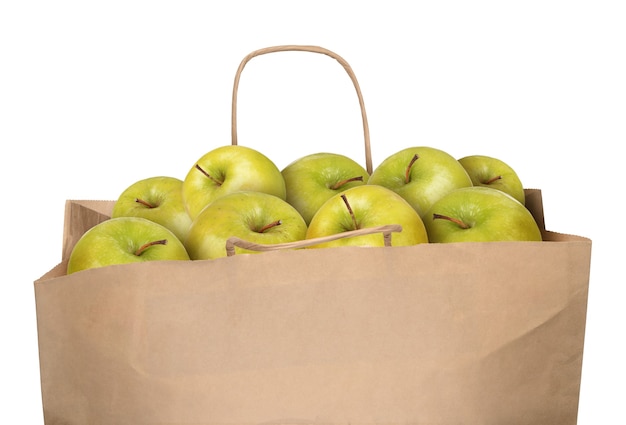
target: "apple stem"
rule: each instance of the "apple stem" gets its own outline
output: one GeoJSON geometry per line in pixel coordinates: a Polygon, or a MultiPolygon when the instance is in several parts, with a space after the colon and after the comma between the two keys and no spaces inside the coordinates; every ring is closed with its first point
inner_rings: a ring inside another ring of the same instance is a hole
{"type": "Polygon", "coordinates": [[[340,188],[346,184],[350,182],[357,181],[363,181],[363,176],[356,176],[358,177],[354,177],[347,179],[345,179],[336,183],[329,188],[335,190],[336,190],[340,188]]]}
{"type": "Polygon", "coordinates": [[[157,205],[153,205],[145,200],[144,199],[136,198],[135,201],[136,202],[146,206],[149,208],[155,208],[156,206],[157,205]]]}
{"type": "Polygon", "coordinates": [[[158,240],[146,243],[137,249],[134,254],[137,256],[139,256],[148,248],[155,245],[166,245],[167,243],[167,239],[161,239],[163,240],[158,240]]]}
{"type": "Polygon", "coordinates": [[[282,221],[280,220],[276,220],[276,221],[269,223],[264,226],[259,230],[258,229],[258,233],[263,233],[269,229],[282,224],[282,221]]]}
{"type": "Polygon", "coordinates": [[[412,167],[419,157],[418,153],[417,155],[416,153],[412,158],[408,165],[406,169],[405,176],[405,183],[409,183],[410,179],[410,172],[412,167]]]}
{"type": "Polygon", "coordinates": [[[344,193],[343,195],[342,193],[341,197],[343,200],[351,216],[355,231],[356,230],[360,229],[359,228],[356,218],[352,209],[344,193]]]}
{"type": "Polygon", "coordinates": [[[456,218],[443,215],[434,213],[433,215],[433,219],[444,219],[452,222],[456,224],[463,229],[468,229],[471,227],[470,226],[461,220],[456,218]]]}
{"type": "Polygon", "coordinates": [[[497,176],[491,178],[485,181],[483,181],[483,184],[487,184],[488,185],[497,181],[498,180],[502,179],[502,177],[501,175],[497,175],[497,176]]]}
{"type": "Polygon", "coordinates": [[[223,181],[218,180],[213,177],[203,169],[198,165],[200,164],[196,164],[195,167],[197,169],[200,171],[211,180],[219,186],[223,185],[223,181]]]}

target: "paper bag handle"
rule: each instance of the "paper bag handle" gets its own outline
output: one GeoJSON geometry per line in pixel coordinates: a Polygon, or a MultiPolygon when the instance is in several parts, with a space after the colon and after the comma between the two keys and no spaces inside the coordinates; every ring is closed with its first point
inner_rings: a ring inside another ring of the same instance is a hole
{"type": "Polygon", "coordinates": [[[242,72],[246,64],[254,57],[274,52],[293,51],[300,51],[324,54],[338,61],[343,67],[351,79],[357,94],[361,111],[364,139],[366,169],[370,175],[372,172],[372,164],[370,140],[368,121],[363,99],[359,84],[355,75],[350,65],[339,55],[323,47],[306,45],[280,45],[261,49],[252,52],[245,57],[240,64],[235,76],[232,98],[232,118],[231,125],[232,145],[238,145],[237,132],[237,96],[240,78],[242,72]]]}
{"type": "Polygon", "coordinates": [[[275,244],[261,244],[250,242],[234,236],[226,240],[226,248],[227,256],[231,256],[235,255],[235,247],[238,247],[250,250],[263,252],[286,249],[297,249],[315,245],[339,239],[376,233],[383,233],[384,245],[387,247],[391,246],[391,236],[393,232],[402,232],[402,226],[398,224],[392,224],[354,230],[331,235],[291,242],[275,244]]]}

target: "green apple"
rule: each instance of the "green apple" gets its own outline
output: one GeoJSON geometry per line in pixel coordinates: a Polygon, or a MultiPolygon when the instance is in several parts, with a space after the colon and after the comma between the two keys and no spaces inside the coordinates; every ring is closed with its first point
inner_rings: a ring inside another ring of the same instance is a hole
{"type": "Polygon", "coordinates": [[[324,202],[334,195],[347,189],[367,183],[369,174],[365,168],[351,158],[340,154],[321,152],[302,157],[287,165],[282,171],[286,186],[286,200],[298,210],[308,224],[315,213],[324,202]]]}
{"type": "MultiPolygon", "coordinates": [[[[391,246],[406,246],[429,242],[423,221],[413,207],[403,198],[393,191],[382,186],[374,185],[363,185],[348,189],[331,197],[321,206],[313,217],[307,229],[306,239],[322,237],[359,229],[394,224],[402,225],[402,232],[392,234],[391,246]]],[[[310,248],[321,248],[341,246],[384,246],[384,239],[382,234],[371,234],[345,238],[310,246],[310,248]]]]}
{"type": "Polygon", "coordinates": [[[374,169],[367,184],[380,185],[393,190],[409,202],[422,218],[433,203],[454,189],[473,186],[469,175],[455,157],[444,151],[433,147],[424,146],[422,147],[412,147],[401,150],[389,156],[374,169]]]}
{"type": "Polygon", "coordinates": [[[83,270],[117,264],[123,264],[159,260],[190,260],[182,242],[166,227],[155,222],[141,217],[119,217],[106,220],[92,227],[84,233],[74,246],[68,260],[67,275],[83,270]]]}
{"type": "Polygon", "coordinates": [[[434,203],[428,211],[424,220],[430,243],[494,241],[542,241],[542,234],[534,218],[527,208],[511,196],[499,190],[482,186],[473,186],[452,191],[434,203]]]}
{"type": "Polygon", "coordinates": [[[183,181],[175,177],[163,176],[154,176],[137,181],[129,186],[120,194],[113,207],[111,218],[130,216],[130,217],[142,217],[158,223],[170,229],[181,241],[185,239],[192,220],[186,209],[182,196],[182,187],[183,181]]]}
{"type": "Polygon", "coordinates": [[[286,200],[286,188],[282,174],[273,161],[257,150],[239,145],[225,145],[209,151],[198,159],[188,172],[183,182],[183,200],[193,221],[208,204],[220,197],[238,191],[256,191],[270,194],[286,200]]]}
{"type": "MultiPolygon", "coordinates": [[[[227,256],[226,247],[226,242],[230,237],[234,236],[250,242],[262,244],[273,244],[300,241],[305,238],[307,225],[298,211],[284,200],[274,195],[253,191],[241,191],[225,195],[208,204],[193,221],[187,238],[185,242],[185,246],[192,260],[214,259],[227,256]]],[[[256,253],[260,252],[237,248],[237,253],[256,253]]]]}
{"type": "Polygon", "coordinates": [[[523,185],[518,175],[512,167],[500,159],[484,155],[469,155],[458,160],[468,173],[472,181],[474,186],[485,186],[501,190],[517,199],[520,203],[525,204],[525,195],[523,185]]]}

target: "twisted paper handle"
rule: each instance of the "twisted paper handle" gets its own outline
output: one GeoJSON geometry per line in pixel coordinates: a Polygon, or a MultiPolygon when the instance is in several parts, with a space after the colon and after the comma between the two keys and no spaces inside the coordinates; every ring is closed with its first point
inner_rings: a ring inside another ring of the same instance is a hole
{"type": "Polygon", "coordinates": [[[232,116],[231,125],[232,145],[238,145],[237,132],[237,98],[239,83],[242,71],[248,62],[254,57],[270,53],[289,51],[300,51],[324,54],[338,61],[343,67],[351,79],[356,90],[361,111],[364,139],[366,169],[370,175],[372,172],[372,164],[370,140],[368,121],[361,90],[356,77],[350,65],[339,55],[327,49],[318,46],[296,45],[281,45],[260,49],[252,52],[243,59],[238,68],[235,77],[232,98],[232,116]]]}
{"type": "Polygon", "coordinates": [[[262,252],[287,249],[297,249],[328,242],[339,239],[365,235],[376,233],[383,233],[384,245],[387,247],[391,246],[391,237],[393,232],[402,232],[402,226],[397,224],[392,224],[354,230],[326,236],[298,241],[275,244],[260,244],[247,241],[237,237],[230,237],[226,242],[226,248],[227,256],[231,256],[235,255],[235,247],[262,252]]]}

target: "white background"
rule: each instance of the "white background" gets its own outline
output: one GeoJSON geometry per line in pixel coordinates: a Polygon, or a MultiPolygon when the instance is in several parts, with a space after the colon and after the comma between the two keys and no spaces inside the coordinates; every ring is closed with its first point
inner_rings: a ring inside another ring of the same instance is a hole
{"type": "MultiPolygon", "coordinates": [[[[0,423],[43,424],[33,282],[60,261],[64,201],[68,199],[114,199],[130,182],[153,175],[184,176],[199,155],[230,142],[230,113],[233,77],[242,58],[257,48],[283,44],[321,45],[341,55],[352,65],[361,86],[369,119],[374,166],[394,151],[413,145],[430,145],[455,155],[484,154],[502,158],[517,170],[526,188],[542,188],[547,227],[551,230],[591,237],[593,246],[586,338],[579,413],[579,425],[626,423],[624,383],[626,379],[624,260],[624,160],[620,150],[626,139],[626,14],[621,1],[446,1],[386,2],[196,1],[4,1],[0,7],[0,125],[2,189],[1,294],[0,423]]],[[[262,150],[281,168],[300,155],[327,150],[345,153],[363,162],[363,136],[355,91],[341,66],[323,55],[278,53],[253,59],[243,72],[239,93],[239,143],[262,150]]]]}

